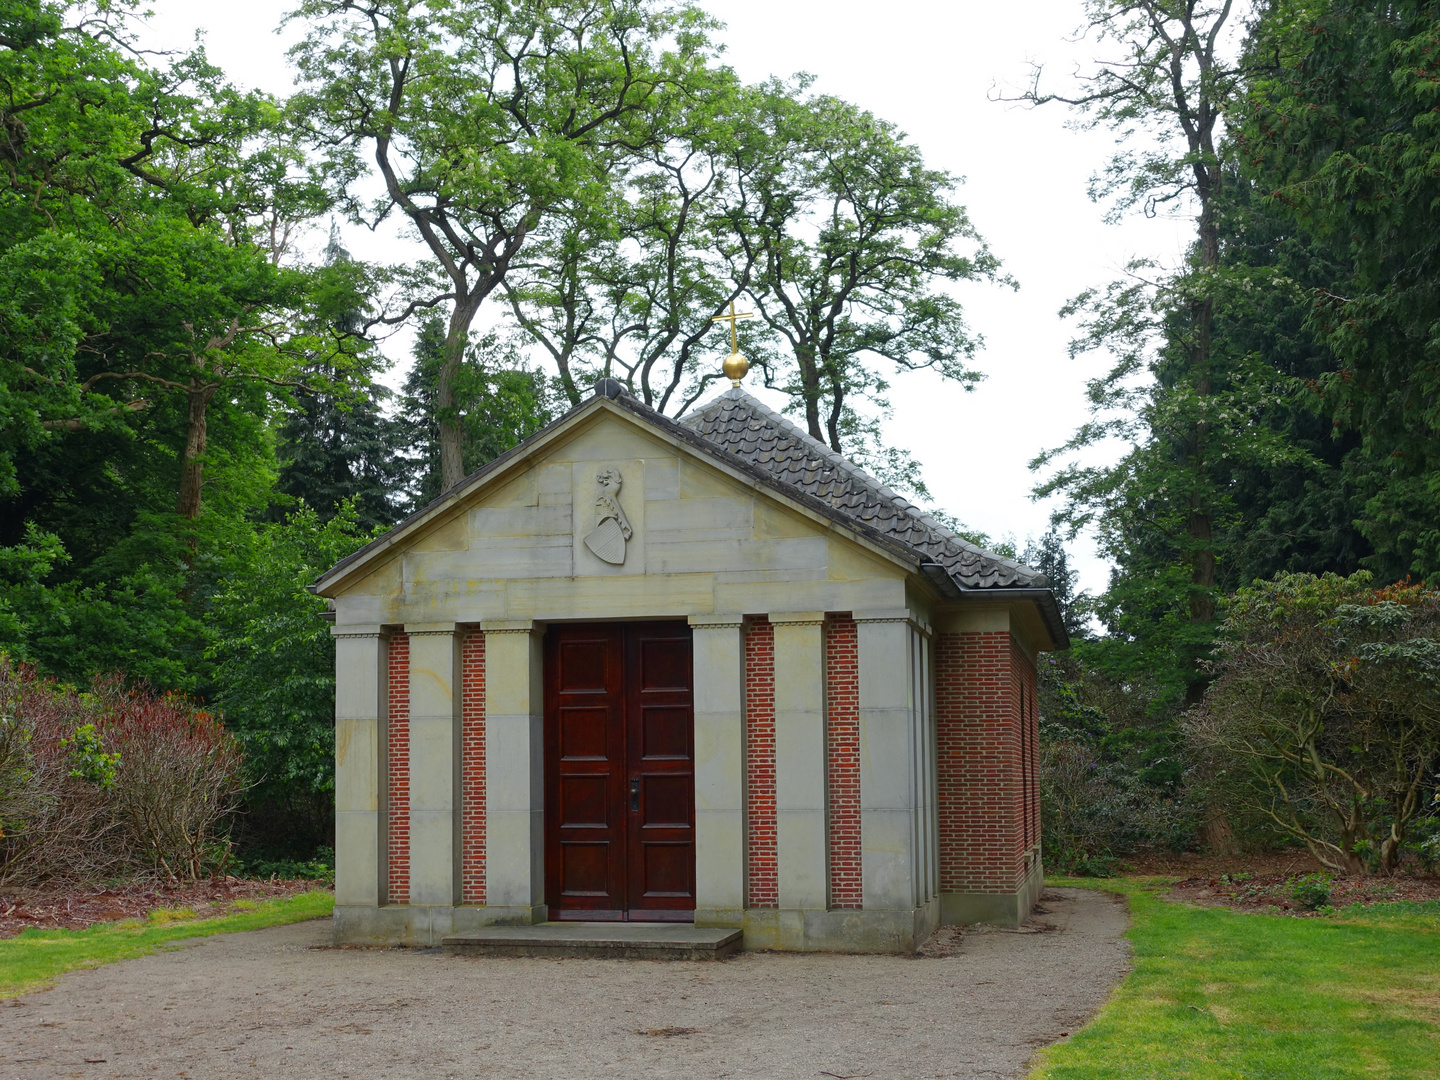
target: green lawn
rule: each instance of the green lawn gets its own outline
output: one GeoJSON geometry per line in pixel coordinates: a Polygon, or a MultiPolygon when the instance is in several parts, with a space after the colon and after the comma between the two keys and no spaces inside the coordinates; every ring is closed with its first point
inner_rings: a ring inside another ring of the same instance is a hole
{"type": "Polygon", "coordinates": [[[153,911],[148,918],[97,924],[85,930],[26,929],[14,938],[0,940],[0,998],[11,997],[37,988],[67,971],[149,954],[169,942],[223,933],[260,929],[329,915],[333,907],[333,893],[316,891],[256,904],[236,904],[239,913],[201,920],[189,909],[153,911]]]}
{"type": "Polygon", "coordinates": [[[1070,881],[1062,884],[1114,889],[1130,897],[1135,968],[1092,1022],[1067,1041],[1043,1051],[1030,1080],[1333,1080],[1356,1077],[1401,1080],[1440,1078],[1440,902],[1385,904],[1344,910],[1328,918],[1293,918],[1173,904],[1157,898],[1155,882],[1137,881],[1070,881]]]}

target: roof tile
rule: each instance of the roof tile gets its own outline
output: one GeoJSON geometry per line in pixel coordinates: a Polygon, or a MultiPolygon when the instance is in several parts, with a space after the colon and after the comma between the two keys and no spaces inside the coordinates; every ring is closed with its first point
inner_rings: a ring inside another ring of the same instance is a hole
{"type": "Polygon", "coordinates": [[[960,586],[970,588],[1045,587],[1048,580],[1035,570],[971,544],[907,500],[739,388],[733,388],[679,420],[721,448],[767,470],[785,482],[920,551],[943,567],[960,586]]]}

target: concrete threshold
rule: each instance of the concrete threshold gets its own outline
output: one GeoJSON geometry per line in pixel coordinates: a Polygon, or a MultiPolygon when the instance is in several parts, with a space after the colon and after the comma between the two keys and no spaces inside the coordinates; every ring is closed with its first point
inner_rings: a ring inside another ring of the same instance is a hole
{"type": "Polygon", "coordinates": [[[491,926],[446,937],[441,942],[444,953],[467,956],[583,957],[674,960],[719,960],[741,949],[742,930],[725,928],[698,928],[690,924],[550,922],[526,926],[491,926]]]}

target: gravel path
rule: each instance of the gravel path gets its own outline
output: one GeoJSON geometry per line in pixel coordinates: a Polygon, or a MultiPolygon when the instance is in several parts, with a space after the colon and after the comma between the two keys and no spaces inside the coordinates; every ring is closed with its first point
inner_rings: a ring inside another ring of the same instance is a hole
{"type": "Polygon", "coordinates": [[[373,1078],[601,1078],[1020,1077],[1033,1051],[1076,1029],[1097,1009],[1128,965],[1124,909],[1106,893],[1063,889],[1047,892],[1040,913],[1025,930],[941,931],[924,957],[746,954],[725,962],[685,962],[454,958],[429,950],[331,948],[328,921],[208,938],[171,951],[66,976],[52,989],[0,1004],[0,1078],[220,1077],[373,1078]]]}

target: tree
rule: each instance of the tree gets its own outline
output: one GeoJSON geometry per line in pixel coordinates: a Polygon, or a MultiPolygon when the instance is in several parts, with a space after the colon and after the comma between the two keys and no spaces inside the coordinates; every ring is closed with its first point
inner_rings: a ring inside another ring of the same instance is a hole
{"type": "Polygon", "coordinates": [[[351,355],[327,311],[348,283],[327,268],[296,267],[288,247],[298,225],[323,206],[272,99],[236,91],[199,51],[153,62],[130,42],[127,6],[33,2],[9,4],[0,15],[0,131],[0,415],[0,540],[7,646],[54,674],[81,682],[94,672],[121,670],[164,687],[209,693],[207,604],[250,523],[269,501],[276,462],[267,422],[301,373],[326,360],[338,380],[351,355]]]}
{"type": "Polygon", "coordinates": [[[80,345],[94,328],[89,309],[100,287],[86,241],[113,223],[105,208],[130,198],[159,132],[136,107],[136,99],[154,84],[153,75],[115,43],[124,39],[125,5],[58,4],[42,0],[17,0],[0,8],[0,141],[0,172],[0,419],[0,494],[13,495],[17,489],[14,453],[42,444],[62,431],[122,428],[124,416],[149,406],[143,399],[116,400],[97,393],[84,400],[76,368],[80,345]]]}
{"type": "Polygon", "coordinates": [[[294,409],[287,413],[277,433],[278,470],[275,491],[289,508],[301,503],[314,509],[323,521],[331,519],[342,502],[352,502],[357,523],[365,529],[393,526],[403,515],[405,488],[409,478],[405,424],[384,414],[383,403],[391,394],[382,386],[363,391],[342,394],[296,390],[294,409]]]}
{"type": "Polygon", "coordinates": [[[1029,549],[1023,554],[1021,561],[1043,573],[1060,609],[1067,633],[1074,642],[1089,637],[1089,618],[1086,606],[1088,595],[1077,591],[1079,572],[1070,569],[1067,552],[1058,528],[1052,526],[1041,539],[1038,545],[1029,549]]]}
{"type": "Polygon", "coordinates": [[[1237,518],[1230,482],[1234,469],[1275,470],[1309,467],[1311,459],[1280,431],[1258,420],[1284,396],[1274,370],[1254,354],[1223,347],[1216,334],[1217,311],[1229,318],[1250,307],[1261,290],[1291,287],[1270,268],[1226,264],[1222,251],[1223,210],[1234,169],[1227,164],[1223,117],[1244,71],[1227,59],[1233,0],[1089,0],[1085,24],[1099,42],[1113,42],[1119,53],[1096,60],[1073,95],[1043,91],[1040,71],[1024,100],[1036,105],[1060,100],[1079,110],[1091,126],[1110,126],[1123,138],[1145,136],[1122,147],[1092,187],[1093,197],[1114,196],[1113,217],[1135,208],[1190,207],[1195,213],[1196,239],[1185,265],[1170,274],[1144,261],[1129,266],[1127,279],[1082,294],[1065,311],[1085,316],[1082,336],[1072,344],[1072,355],[1103,348],[1117,356],[1113,368],[1087,388],[1094,417],[1062,448],[1037,456],[1033,469],[1113,437],[1132,447],[1114,466],[1066,465],[1037,488],[1037,496],[1063,492],[1068,502],[1056,518],[1072,531],[1095,525],[1102,547],[1121,567],[1098,607],[1103,618],[1129,645],[1128,664],[1170,671],[1174,692],[1196,702],[1207,678],[1203,662],[1213,636],[1222,562],[1237,518]]]}
{"type": "MultiPolygon", "coordinates": [[[[465,437],[465,476],[495,458],[551,421],[560,410],[558,396],[543,374],[523,366],[513,351],[505,349],[497,336],[489,334],[470,349],[454,377],[454,415],[465,437]]],[[[441,319],[433,315],[420,322],[413,363],[400,398],[398,418],[403,427],[407,444],[415,452],[406,465],[413,471],[409,485],[414,497],[409,510],[422,508],[446,490],[441,466],[440,433],[434,401],[436,372],[445,361],[446,328],[441,319]]]]}
{"type": "Polygon", "coordinates": [[[388,389],[369,382],[384,359],[364,335],[364,294],[371,279],[367,269],[353,262],[333,223],[322,266],[314,268],[311,289],[316,298],[314,319],[328,322],[335,345],[303,368],[300,376],[317,384],[293,391],[295,407],[287,413],[277,433],[278,472],[275,492],[293,508],[295,501],[308,505],[327,522],[344,502],[352,503],[357,522],[364,529],[394,525],[402,516],[408,472],[406,423],[384,415],[383,406],[391,395],[388,389]]]}
{"type": "Polygon", "coordinates": [[[1377,590],[1368,571],[1350,576],[1281,575],[1238,593],[1229,608],[1215,665],[1217,677],[1202,706],[1185,718],[1186,734],[1197,752],[1217,755],[1218,767],[1240,774],[1230,791],[1306,846],[1324,864],[1345,873],[1363,873],[1372,865],[1388,872],[1398,865],[1410,823],[1426,809],[1440,762],[1440,591],[1406,583],[1377,590]]]}
{"type": "Polygon", "coordinates": [[[1256,74],[1240,107],[1238,139],[1249,169],[1278,211],[1346,254],[1346,275],[1310,291],[1312,324],[1340,361],[1310,382],[1313,404],[1340,429],[1358,435],[1361,452],[1347,459],[1347,476],[1367,496],[1358,516],[1360,528],[1377,550],[1368,561],[1384,575],[1432,578],[1440,571],[1440,296],[1440,186],[1432,164],[1440,148],[1433,63],[1440,41],[1440,5],[1419,0],[1383,5],[1337,0],[1277,0],[1267,5],[1250,42],[1249,57],[1256,74]]]}
{"type": "Polygon", "coordinates": [[[376,531],[362,527],[353,504],[343,503],[326,521],[310,506],[302,506],[281,522],[263,525],[244,536],[236,572],[217,590],[212,602],[215,636],[207,651],[215,665],[216,701],[245,751],[247,775],[252,787],[246,798],[254,819],[244,826],[253,837],[310,852],[321,844],[333,844],[334,736],[334,655],[328,625],[320,619],[326,604],[306,589],[316,576],[366,543],[376,531]]]}
{"type": "Polygon", "coordinates": [[[458,417],[456,379],[470,344],[470,329],[482,305],[500,284],[530,235],[551,211],[568,201],[583,206],[605,199],[613,177],[623,172],[637,150],[655,143],[691,94],[705,92],[711,21],[695,8],[644,0],[551,3],[460,0],[438,5],[411,0],[305,0],[294,16],[310,21],[310,33],[292,52],[307,87],[301,99],[317,142],[329,156],[330,175],[355,218],[375,223],[393,211],[404,215],[436,260],[433,272],[417,272],[402,310],[385,318],[392,321],[448,302],[450,314],[434,395],[443,488],[451,487],[464,477],[463,429],[458,417]],[[356,191],[365,149],[370,152],[384,184],[384,195],[368,209],[356,191]]]}
{"type": "Polygon", "coordinates": [[[853,408],[857,399],[869,397],[884,411],[887,382],[874,362],[882,358],[896,371],[931,369],[969,389],[982,377],[968,365],[981,342],[967,328],[959,304],[941,283],[999,279],[998,264],[951,195],[957,183],[949,174],[926,167],[921,154],[895,127],[846,102],[823,95],[804,97],[806,82],[790,85],[774,81],[745,95],[746,123],[736,140],[732,177],[716,228],[736,282],[745,282],[761,319],[788,351],[787,388],[811,435],[841,453],[861,448],[871,431],[853,408]]]}
{"type": "Polygon", "coordinates": [[[686,112],[687,132],[654,145],[633,167],[624,186],[611,199],[594,206],[568,206],[544,221],[503,286],[517,324],[556,363],[564,392],[572,404],[579,404],[584,377],[601,374],[622,379],[636,396],[660,412],[683,413],[720,374],[718,364],[700,362],[715,351],[712,319],[742,294],[749,277],[744,271],[736,275],[718,259],[716,227],[738,130],[743,130],[744,120],[736,111],[738,89],[718,81],[717,89],[686,112]]]}
{"type": "Polygon", "coordinates": [[[65,433],[115,429],[135,414],[158,408],[167,397],[183,399],[184,435],[177,451],[176,516],[191,522],[200,516],[211,404],[218,394],[245,399],[237,381],[293,386],[294,351],[315,348],[299,311],[306,303],[304,275],[279,265],[294,222],[318,209],[319,191],[304,177],[274,101],[234,90],[198,50],[157,68],[138,62],[110,5],[71,7],[36,3],[17,5],[18,32],[7,38],[0,60],[13,92],[5,127],[12,135],[2,213],[9,228],[0,249],[0,279],[8,296],[0,320],[9,335],[14,385],[24,393],[14,409],[17,434],[30,447],[65,433]]]}

